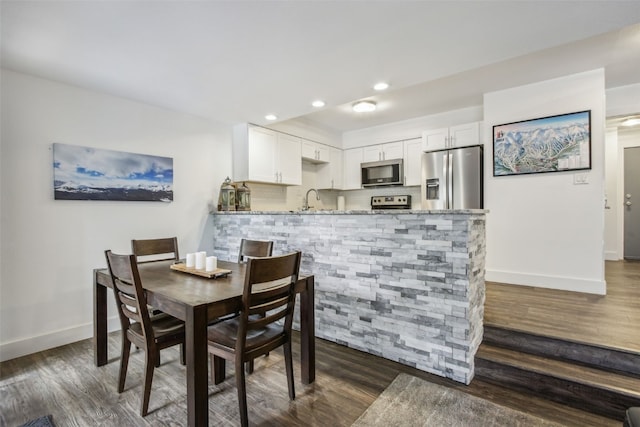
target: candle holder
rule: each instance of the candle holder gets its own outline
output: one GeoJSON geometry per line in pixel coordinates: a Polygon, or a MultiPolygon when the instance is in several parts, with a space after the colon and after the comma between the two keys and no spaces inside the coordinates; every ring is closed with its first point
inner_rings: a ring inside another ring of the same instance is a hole
{"type": "Polygon", "coordinates": [[[228,176],[221,186],[219,194],[218,203],[218,211],[236,211],[236,189],[228,176]]]}
{"type": "Polygon", "coordinates": [[[241,185],[236,185],[236,211],[251,211],[251,191],[244,181],[241,185]]]}

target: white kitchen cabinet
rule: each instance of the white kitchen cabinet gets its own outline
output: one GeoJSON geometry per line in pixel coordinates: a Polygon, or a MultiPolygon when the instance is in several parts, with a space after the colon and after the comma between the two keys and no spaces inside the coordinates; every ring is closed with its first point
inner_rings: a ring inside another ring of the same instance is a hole
{"type": "Polygon", "coordinates": [[[330,160],[330,147],[323,144],[321,144],[308,140],[302,139],[301,142],[302,158],[309,161],[313,163],[328,163],[330,160]]]}
{"type": "Polygon", "coordinates": [[[278,144],[276,162],[276,169],[279,174],[279,183],[290,185],[302,185],[301,148],[300,139],[290,135],[278,133],[278,144]]]}
{"type": "Polygon", "coordinates": [[[355,148],[353,149],[348,149],[343,151],[344,174],[343,175],[343,190],[362,189],[361,180],[361,164],[363,161],[363,148],[355,148]]]}
{"type": "Polygon", "coordinates": [[[423,152],[422,149],[422,138],[417,138],[413,139],[403,141],[404,149],[404,173],[405,177],[404,184],[406,186],[414,186],[421,185],[421,157],[423,152]]]}
{"type": "Polygon", "coordinates": [[[393,142],[369,146],[363,147],[363,162],[367,162],[387,160],[403,158],[403,142],[399,141],[393,142]]]}
{"type": "Polygon", "coordinates": [[[480,122],[473,122],[465,124],[449,127],[424,131],[422,134],[422,146],[423,151],[431,151],[449,148],[453,148],[474,145],[481,145],[480,130],[480,122]]]}
{"type": "Polygon", "coordinates": [[[338,190],[343,189],[343,151],[333,147],[328,147],[329,151],[329,162],[327,163],[317,165],[316,185],[318,189],[334,189],[338,190]]]}
{"type": "Polygon", "coordinates": [[[233,173],[234,181],[260,182],[287,185],[301,185],[302,181],[301,150],[300,139],[296,137],[260,127],[244,124],[234,126],[233,139],[233,173]]]}

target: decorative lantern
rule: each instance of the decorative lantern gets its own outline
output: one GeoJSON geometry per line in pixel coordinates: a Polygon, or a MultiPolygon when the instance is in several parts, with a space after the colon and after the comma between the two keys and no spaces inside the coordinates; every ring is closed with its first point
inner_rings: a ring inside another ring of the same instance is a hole
{"type": "Polygon", "coordinates": [[[229,177],[227,177],[221,186],[219,194],[218,205],[218,211],[236,211],[236,190],[234,186],[229,177]]]}
{"type": "Polygon", "coordinates": [[[236,211],[251,211],[251,191],[244,181],[241,185],[236,185],[236,211]]]}

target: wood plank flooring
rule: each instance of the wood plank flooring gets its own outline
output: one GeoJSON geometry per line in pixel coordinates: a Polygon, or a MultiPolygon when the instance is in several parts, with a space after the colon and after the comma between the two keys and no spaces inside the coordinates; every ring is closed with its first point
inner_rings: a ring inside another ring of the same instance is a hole
{"type": "Polygon", "coordinates": [[[607,261],[605,265],[605,278],[607,282],[607,295],[603,296],[525,286],[510,285],[486,282],[485,324],[498,326],[555,337],[609,347],[624,349],[640,352],[640,261],[607,261]]]}
{"type": "MultiPolygon", "coordinates": [[[[186,426],[186,404],[185,367],[179,364],[178,348],[163,351],[162,366],[155,371],[151,395],[150,414],[143,419],[139,415],[142,382],[143,352],[133,352],[124,393],[117,394],[119,332],[109,336],[110,363],[100,368],[93,366],[92,340],[86,340],[0,363],[0,426],[14,427],[39,416],[52,414],[57,426],[186,426]]],[[[276,350],[267,358],[257,358],[254,374],[247,376],[250,425],[271,426],[350,426],[393,380],[398,373],[403,372],[483,398],[505,406],[570,426],[620,426],[620,422],[503,388],[477,379],[467,386],[371,355],[318,339],[317,344],[317,382],[306,386],[299,382],[299,364],[295,365],[296,401],[289,402],[282,353],[276,350]]],[[[611,286],[607,297],[595,297],[574,293],[488,283],[485,317],[490,323],[503,322],[505,326],[541,333],[541,329],[579,340],[595,336],[603,345],[637,346],[638,302],[640,279],[640,263],[607,263],[607,280],[611,286]],[[615,291],[616,283],[623,288],[615,291]]],[[[227,380],[218,386],[209,385],[209,418],[211,426],[234,426],[239,424],[236,390],[231,368],[227,380]]],[[[298,360],[299,336],[295,334],[294,360],[298,360]]]]}

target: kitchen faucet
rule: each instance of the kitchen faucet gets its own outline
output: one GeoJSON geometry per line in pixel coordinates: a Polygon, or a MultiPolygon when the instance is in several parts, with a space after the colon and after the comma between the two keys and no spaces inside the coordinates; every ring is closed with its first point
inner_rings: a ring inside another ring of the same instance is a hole
{"type": "Polygon", "coordinates": [[[309,203],[308,201],[309,193],[312,191],[316,193],[316,200],[320,200],[319,194],[318,193],[316,189],[314,189],[312,188],[308,190],[305,196],[305,198],[303,208],[302,210],[306,211],[310,209],[309,203]]]}

